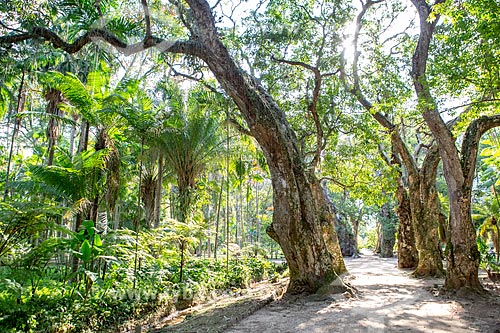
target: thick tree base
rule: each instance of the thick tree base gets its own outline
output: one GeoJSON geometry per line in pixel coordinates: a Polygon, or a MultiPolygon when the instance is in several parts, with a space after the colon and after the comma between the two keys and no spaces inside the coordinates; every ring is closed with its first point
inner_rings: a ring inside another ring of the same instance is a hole
{"type": "Polygon", "coordinates": [[[308,285],[300,284],[299,283],[290,281],[289,285],[286,292],[287,295],[292,295],[305,294],[309,295],[313,294],[322,297],[327,297],[331,295],[347,293],[354,297],[357,293],[357,289],[347,283],[340,277],[338,277],[333,281],[329,283],[324,284],[315,289],[309,287],[308,285]]]}
{"type": "Polygon", "coordinates": [[[471,294],[482,294],[486,293],[486,292],[479,280],[477,274],[473,274],[469,276],[461,275],[452,275],[448,273],[445,280],[444,289],[447,291],[452,292],[456,294],[461,296],[465,296],[471,294]],[[460,276],[461,278],[457,277],[460,276]]]}
{"type": "Polygon", "coordinates": [[[418,268],[418,253],[415,248],[414,246],[406,246],[401,242],[399,242],[398,247],[398,268],[403,269],[416,269],[417,266],[418,268]]]}
{"type": "Polygon", "coordinates": [[[445,273],[443,269],[439,269],[439,268],[433,265],[421,265],[419,264],[416,269],[412,272],[411,276],[417,278],[440,278],[445,277],[445,273]]]}
{"type": "Polygon", "coordinates": [[[420,278],[432,277],[437,278],[445,277],[445,273],[442,262],[441,255],[438,250],[434,251],[425,251],[421,250],[419,254],[419,259],[418,264],[416,268],[412,274],[413,277],[420,278]]]}

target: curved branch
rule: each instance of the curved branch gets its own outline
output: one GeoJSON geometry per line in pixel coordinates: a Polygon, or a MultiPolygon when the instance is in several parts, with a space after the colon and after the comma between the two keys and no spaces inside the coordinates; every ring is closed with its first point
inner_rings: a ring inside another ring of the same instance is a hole
{"type": "Polygon", "coordinates": [[[54,32],[46,28],[40,27],[35,27],[29,32],[13,35],[0,36],[0,44],[13,44],[22,42],[27,40],[38,39],[42,39],[49,42],[54,48],[61,49],[70,54],[76,53],[88,44],[97,41],[103,41],[112,46],[124,55],[132,55],[154,47],[163,52],[181,53],[193,55],[199,55],[201,50],[201,44],[194,41],[167,41],[161,38],[151,36],[147,36],[141,41],[137,43],[129,45],[107,30],[99,28],[89,30],[81,36],[77,38],[71,43],[67,42],[54,32]]]}
{"type": "Polygon", "coordinates": [[[471,122],[467,129],[462,143],[461,156],[462,171],[466,180],[465,184],[471,184],[474,176],[480,140],[484,133],[493,128],[500,126],[500,115],[496,115],[492,116],[483,116],[471,122]]]}
{"type": "Polygon", "coordinates": [[[316,168],[320,161],[321,155],[323,148],[324,137],[324,133],[319,117],[317,110],[317,106],[320,94],[323,76],[318,68],[300,61],[293,61],[282,59],[277,59],[273,57],[271,58],[278,62],[287,64],[295,66],[299,66],[309,70],[314,74],[314,86],[312,100],[310,104],[308,105],[308,109],[312,116],[316,129],[317,134],[316,143],[316,149],[312,164],[313,167],[316,168]]]}

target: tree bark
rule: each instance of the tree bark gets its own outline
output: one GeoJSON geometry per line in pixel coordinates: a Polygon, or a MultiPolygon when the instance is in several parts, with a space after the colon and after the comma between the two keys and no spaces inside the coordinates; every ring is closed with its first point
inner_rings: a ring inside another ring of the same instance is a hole
{"type": "Polygon", "coordinates": [[[444,271],[442,263],[442,257],[440,248],[439,225],[442,216],[440,203],[435,184],[437,173],[437,169],[440,161],[437,148],[434,144],[427,153],[420,169],[415,173],[409,177],[410,189],[410,202],[412,217],[414,224],[416,246],[419,253],[419,262],[413,274],[418,277],[433,276],[440,276],[444,275],[444,271]]]}
{"type": "Polygon", "coordinates": [[[398,235],[398,268],[416,268],[418,263],[418,251],[415,244],[415,238],[413,225],[411,215],[411,210],[409,197],[407,192],[402,183],[401,177],[399,177],[396,195],[398,206],[396,211],[399,220],[398,235]]]}
{"type": "Polygon", "coordinates": [[[392,258],[394,255],[394,246],[396,241],[395,234],[396,234],[395,217],[391,210],[391,206],[388,202],[381,207],[380,215],[381,219],[380,223],[381,227],[380,238],[380,256],[383,258],[392,258]]]}

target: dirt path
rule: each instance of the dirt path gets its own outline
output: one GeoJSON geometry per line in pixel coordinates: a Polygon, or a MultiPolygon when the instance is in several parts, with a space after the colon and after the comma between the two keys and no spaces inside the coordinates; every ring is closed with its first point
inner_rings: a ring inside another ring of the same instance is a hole
{"type": "Polygon", "coordinates": [[[225,333],[248,332],[302,332],[315,333],[338,332],[490,332],[500,332],[500,301],[498,295],[471,299],[438,296],[438,287],[442,285],[443,280],[420,280],[409,277],[409,271],[398,270],[396,259],[383,259],[373,256],[365,255],[358,259],[347,259],[346,263],[351,274],[347,279],[361,292],[354,298],[347,295],[323,296],[311,296],[275,302],[251,315],[231,328],[225,333]]]}
{"type": "Polygon", "coordinates": [[[273,301],[284,287],[284,282],[272,284],[261,283],[240,295],[226,296],[204,305],[177,313],[174,317],[166,317],[135,332],[170,332],[185,333],[189,332],[262,333],[274,333],[301,332],[305,333],[356,332],[451,332],[455,333],[476,332],[500,333],[500,284],[495,285],[484,280],[485,285],[491,292],[489,296],[468,298],[439,295],[439,287],[443,284],[443,279],[415,279],[410,277],[410,271],[397,269],[397,259],[383,259],[370,255],[365,255],[357,259],[345,259],[351,275],[345,279],[360,291],[354,298],[349,295],[317,295],[290,297],[277,301],[273,301]]]}

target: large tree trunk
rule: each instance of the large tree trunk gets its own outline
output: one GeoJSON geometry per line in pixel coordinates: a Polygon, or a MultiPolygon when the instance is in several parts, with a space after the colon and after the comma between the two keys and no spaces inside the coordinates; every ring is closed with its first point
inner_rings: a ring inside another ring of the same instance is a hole
{"type": "Polygon", "coordinates": [[[440,160],[437,147],[434,144],[427,153],[418,174],[414,179],[410,179],[410,196],[411,208],[413,216],[415,234],[417,249],[419,252],[419,262],[417,267],[414,272],[414,275],[419,277],[428,276],[440,276],[444,275],[440,245],[439,228],[440,221],[442,217],[441,206],[438,196],[435,184],[437,175],[437,170],[440,160]]]}
{"type": "Polygon", "coordinates": [[[357,230],[354,232],[351,228],[348,221],[345,217],[338,213],[336,207],[330,199],[328,195],[328,191],[325,184],[322,184],[323,192],[331,212],[334,223],[336,234],[337,232],[338,240],[342,256],[358,256],[357,239],[357,230]]]}
{"type": "Polygon", "coordinates": [[[394,247],[396,240],[395,236],[396,234],[396,225],[395,217],[391,210],[391,206],[388,202],[382,206],[380,213],[381,221],[380,220],[381,227],[380,240],[379,238],[380,246],[380,256],[383,258],[392,258],[394,255],[394,247]]]}
{"type": "Polygon", "coordinates": [[[469,288],[479,291],[483,289],[478,277],[478,273],[480,261],[480,254],[477,247],[476,240],[476,234],[471,217],[470,204],[470,198],[464,197],[461,193],[458,198],[450,199],[450,239],[448,244],[447,267],[447,274],[445,282],[445,288],[451,290],[458,290],[464,288],[469,288]]]}
{"type": "Polygon", "coordinates": [[[343,273],[345,269],[333,224],[333,219],[318,181],[315,176],[308,173],[294,133],[283,112],[272,98],[254,78],[246,74],[236,65],[219,38],[209,4],[202,0],[187,0],[193,12],[197,30],[196,45],[183,51],[197,56],[205,61],[219,82],[236,104],[254,136],[264,152],[270,171],[273,188],[274,214],[272,223],[268,229],[270,236],[280,244],[289,266],[290,276],[289,292],[313,292],[337,279],[339,274],[343,273]]]}
{"type": "Polygon", "coordinates": [[[396,196],[398,203],[396,212],[399,220],[398,235],[398,268],[415,268],[418,263],[418,252],[415,243],[415,238],[413,225],[411,217],[411,208],[408,194],[402,183],[402,180],[400,176],[397,189],[396,196]]]}
{"type": "Polygon", "coordinates": [[[408,173],[408,195],[413,231],[415,239],[415,243],[418,253],[418,263],[413,275],[420,277],[431,276],[442,276],[444,273],[442,262],[441,252],[439,248],[440,242],[438,231],[439,221],[441,214],[441,206],[436,192],[435,185],[437,170],[440,159],[437,148],[434,144],[427,152],[420,168],[418,168],[415,160],[408,150],[397,131],[393,131],[391,140],[394,150],[401,156],[401,161],[408,173]]]}
{"type": "MultiPolygon", "coordinates": [[[[421,175],[415,159],[410,153],[401,136],[399,128],[388,119],[385,114],[374,110],[373,105],[364,95],[361,88],[360,78],[358,72],[358,61],[361,53],[357,49],[362,19],[371,5],[372,6],[377,2],[369,1],[362,5],[362,10],[358,16],[356,29],[354,37],[355,57],[353,64],[353,87],[348,89],[358,100],[361,105],[368,111],[377,122],[391,133],[391,142],[393,154],[398,160],[397,155],[401,157],[395,164],[402,166],[406,169],[408,176],[409,190],[408,188],[411,217],[411,221],[417,248],[419,253],[418,264],[416,271],[418,276],[424,276],[441,275],[443,270],[441,260],[435,251],[435,247],[434,234],[430,234],[431,240],[428,239],[427,231],[432,230],[433,221],[425,219],[423,213],[426,209],[427,201],[420,198],[420,190],[428,191],[421,187],[421,175]]],[[[411,237],[411,230],[405,228],[401,229],[404,233],[399,236],[411,237]]],[[[403,254],[408,258],[412,257],[411,246],[403,251],[409,250],[410,252],[403,254]]],[[[406,238],[402,243],[411,245],[412,241],[406,238]]],[[[409,259],[408,267],[412,265],[413,260],[409,259]]],[[[389,165],[395,162],[386,160],[389,165]]],[[[344,80],[347,76],[343,73],[344,80]]],[[[399,205],[403,204],[400,200],[399,205]]],[[[341,67],[342,71],[346,69],[341,67]]]]}

